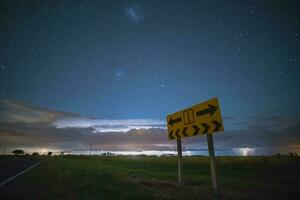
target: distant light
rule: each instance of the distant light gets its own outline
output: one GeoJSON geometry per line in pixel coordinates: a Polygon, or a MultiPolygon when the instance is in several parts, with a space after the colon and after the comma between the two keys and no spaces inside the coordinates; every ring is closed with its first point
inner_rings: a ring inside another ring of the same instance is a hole
{"type": "Polygon", "coordinates": [[[232,150],[234,151],[238,154],[243,156],[247,156],[251,154],[254,154],[255,150],[254,148],[250,148],[246,147],[247,148],[236,148],[232,150]]]}
{"type": "MultiPolygon", "coordinates": [[[[113,155],[138,155],[157,156],[175,156],[177,155],[177,151],[165,150],[145,150],[143,151],[94,151],[93,155],[101,155],[107,153],[109,153],[113,155]]],[[[202,155],[206,155],[199,151],[183,151],[182,154],[184,156],[202,155]]],[[[72,153],[75,155],[89,155],[89,151],[73,151],[72,153]]]]}
{"type": "Polygon", "coordinates": [[[44,148],[40,150],[41,154],[46,154],[48,151],[49,150],[44,148]]]}
{"type": "Polygon", "coordinates": [[[247,156],[249,151],[249,148],[243,148],[242,151],[243,156],[247,156]]]}

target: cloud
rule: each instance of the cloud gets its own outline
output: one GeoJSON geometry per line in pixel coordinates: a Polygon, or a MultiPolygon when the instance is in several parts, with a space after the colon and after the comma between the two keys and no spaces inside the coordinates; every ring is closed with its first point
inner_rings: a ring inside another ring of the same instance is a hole
{"type": "Polygon", "coordinates": [[[99,119],[92,116],[81,116],[80,114],[60,111],[37,107],[22,103],[14,101],[4,100],[0,100],[0,121],[6,122],[17,123],[42,123],[50,126],[54,126],[61,129],[66,128],[92,128],[94,133],[115,132],[125,132],[134,129],[164,128],[166,128],[165,122],[161,120],[149,119],[124,119],[120,120],[112,119],[99,119]]]}
{"type": "MultiPolygon", "coordinates": [[[[152,119],[126,119],[118,120],[100,119],[93,117],[82,116],[78,114],[36,107],[21,103],[0,100],[0,154],[3,147],[12,148],[41,148],[66,150],[74,152],[83,152],[88,150],[90,144],[93,144],[93,149],[100,151],[145,151],[149,152],[154,151],[176,151],[176,140],[169,141],[167,137],[167,132],[164,121],[152,119]]],[[[217,133],[213,135],[215,148],[217,155],[224,154],[234,154],[239,152],[244,154],[246,150],[250,153],[261,154],[272,154],[278,152],[284,153],[289,152],[300,152],[300,118],[297,116],[279,116],[272,114],[264,114],[236,119],[227,117],[224,121],[225,131],[222,133],[217,133]],[[232,125],[238,122],[238,126],[232,125]]],[[[183,139],[183,150],[188,152],[198,152],[207,153],[206,135],[202,136],[193,137],[183,139]]]]}
{"type": "Polygon", "coordinates": [[[219,147],[246,148],[250,148],[254,149],[257,154],[265,154],[279,152],[300,152],[300,116],[287,116],[271,115],[265,114],[256,116],[246,117],[243,119],[239,129],[227,130],[221,134],[216,134],[215,141],[219,143],[219,147]]]}
{"type": "Polygon", "coordinates": [[[15,122],[36,123],[50,123],[58,119],[68,117],[74,117],[79,116],[78,114],[66,112],[57,111],[46,108],[42,108],[33,106],[19,102],[15,101],[5,100],[0,100],[0,121],[11,122],[15,122]]]}
{"type": "Polygon", "coordinates": [[[139,129],[160,128],[165,128],[166,126],[165,122],[160,120],[148,119],[128,119],[120,120],[98,119],[94,119],[83,117],[79,117],[75,118],[67,118],[58,120],[54,122],[55,127],[60,128],[93,128],[95,133],[106,132],[124,132],[128,131],[132,129],[139,129]]]}
{"type": "MultiPolygon", "coordinates": [[[[117,149],[129,149],[134,147],[140,149],[147,146],[151,149],[150,146],[154,144],[158,140],[156,136],[163,137],[160,131],[156,135],[157,130],[165,131],[165,124],[162,120],[148,119],[126,119],[120,120],[98,119],[94,117],[90,117],[80,116],[79,114],[53,110],[45,108],[41,108],[18,102],[6,100],[0,100],[0,143],[1,147],[32,147],[41,148],[45,147],[76,150],[85,149],[87,145],[94,143],[95,148],[100,148],[108,150],[117,149]],[[145,136],[145,134],[151,134],[151,136],[145,136]],[[120,148],[116,148],[117,144],[120,148]]],[[[167,134],[163,134],[165,138],[167,134]]]]}

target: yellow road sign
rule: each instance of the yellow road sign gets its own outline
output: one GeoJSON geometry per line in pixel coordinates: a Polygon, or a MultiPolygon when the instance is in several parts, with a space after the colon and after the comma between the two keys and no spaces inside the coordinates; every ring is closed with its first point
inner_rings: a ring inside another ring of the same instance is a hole
{"type": "Polygon", "coordinates": [[[179,138],[188,137],[194,136],[202,134],[224,131],[224,129],[218,100],[219,99],[215,98],[210,100],[193,106],[171,114],[167,115],[168,136],[170,140],[179,138]]]}

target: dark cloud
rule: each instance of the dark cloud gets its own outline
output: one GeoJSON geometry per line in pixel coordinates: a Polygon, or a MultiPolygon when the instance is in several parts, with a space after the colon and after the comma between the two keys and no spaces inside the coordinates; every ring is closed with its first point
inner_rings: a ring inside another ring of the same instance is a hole
{"type": "MultiPolygon", "coordinates": [[[[167,133],[166,129],[160,128],[138,128],[123,132],[96,132],[93,126],[79,127],[73,126],[69,127],[59,128],[53,125],[54,121],[70,117],[81,117],[77,114],[69,113],[42,108],[42,109],[23,104],[13,103],[6,101],[1,101],[2,108],[0,118],[0,143],[1,147],[14,148],[20,147],[29,148],[43,148],[73,151],[84,151],[88,150],[89,145],[93,143],[93,149],[101,151],[148,151],[152,150],[163,151],[176,151],[176,142],[167,140],[167,133]],[[10,116],[8,121],[5,116],[10,116]],[[28,115],[30,120],[26,119],[28,115]]],[[[226,132],[214,134],[215,147],[217,152],[232,152],[236,149],[243,148],[250,148],[255,149],[255,153],[259,154],[291,151],[300,152],[300,118],[289,116],[268,116],[256,116],[245,118],[240,121],[244,124],[238,129],[225,126],[226,132]]],[[[183,139],[183,149],[186,151],[207,151],[206,136],[202,136],[183,139]]],[[[234,121],[234,118],[230,118],[226,121],[234,121]]]]}
{"type": "Polygon", "coordinates": [[[77,117],[81,116],[79,114],[54,110],[46,108],[37,107],[33,106],[20,102],[8,100],[0,100],[0,121],[11,122],[17,122],[36,123],[34,122],[43,123],[51,123],[61,118],[77,117]]]}

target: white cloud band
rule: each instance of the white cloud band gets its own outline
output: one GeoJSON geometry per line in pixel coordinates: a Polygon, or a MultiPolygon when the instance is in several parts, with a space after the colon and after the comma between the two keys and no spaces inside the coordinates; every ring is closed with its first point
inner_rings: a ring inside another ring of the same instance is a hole
{"type": "Polygon", "coordinates": [[[95,133],[102,132],[126,132],[132,129],[139,129],[160,128],[164,128],[166,127],[165,122],[161,120],[149,119],[126,119],[122,120],[100,119],[93,119],[89,118],[81,117],[79,118],[70,118],[60,119],[54,122],[53,125],[57,128],[93,128],[95,133]]]}

